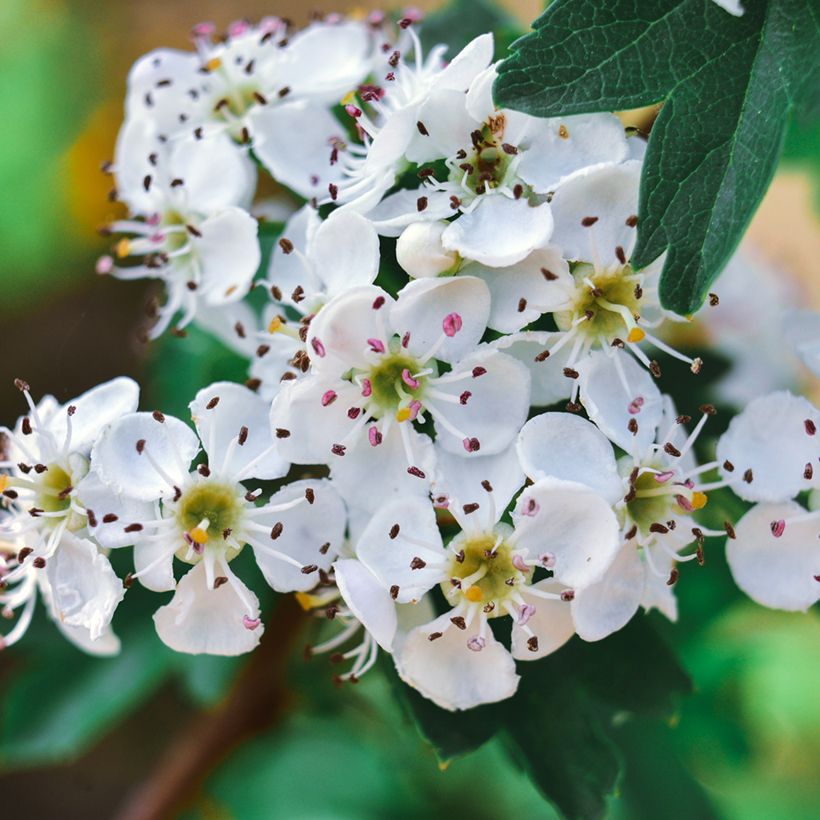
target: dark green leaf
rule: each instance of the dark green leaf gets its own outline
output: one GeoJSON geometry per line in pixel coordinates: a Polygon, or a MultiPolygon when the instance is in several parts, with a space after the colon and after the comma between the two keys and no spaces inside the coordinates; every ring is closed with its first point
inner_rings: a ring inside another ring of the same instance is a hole
{"type": "Polygon", "coordinates": [[[441,9],[424,18],[421,25],[422,36],[428,49],[437,44],[442,43],[449,46],[447,57],[451,59],[474,38],[487,32],[494,32],[495,38],[496,54],[503,55],[507,48],[521,33],[521,27],[515,19],[497,3],[492,0],[452,0],[441,9]]]}
{"type": "Polygon", "coordinates": [[[732,17],[711,0],[617,0],[604,4],[591,0],[556,0],[534,24],[535,32],[519,40],[511,57],[502,64],[495,91],[499,104],[544,117],[636,107],[666,100],[650,137],[641,185],[638,240],[632,261],[637,268],[645,266],[667,250],[661,285],[661,301],[666,307],[686,315],[700,306],[709,286],[731,256],[769,184],[781,151],[789,113],[817,76],[820,59],[817,6],[809,0],[747,0],[743,17],[732,17]]]}
{"type": "Polygon", "coordinates": [[[79,755],[108,728],[151,694],[171,669],[174,661],[174,654],[161,645],[150,624],[144,629],[130,631],[122,636],[123,648],[121,654],[112,658],[96,658],[85,655],[67,642],[61,642],[55,637],[47,647],[21,665],[20,672],[12,679],[5,692],[0,720],[0,768],[9,769],[62,761],[79,755]]]}

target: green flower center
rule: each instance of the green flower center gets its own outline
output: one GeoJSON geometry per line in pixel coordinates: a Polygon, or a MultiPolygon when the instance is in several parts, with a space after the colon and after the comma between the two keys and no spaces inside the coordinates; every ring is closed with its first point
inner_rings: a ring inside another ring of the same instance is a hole
{"type": "MultiPolygon", "coordinates": [[[[510,531],[501,525],[493,532],[467,537],[463,533],[455,539],[451,546],[456,552],[449,569],[449,578],[458,580],[462,585],[457,595],[447,598],[455,605],[458,595],[465,602],[482,605],[489,618],[507,614],[501,604],[510,597],[516,588],[531,582],[532,571],[523,572],[513,564],[514,550],[504,539],[510,531]]],[[[446,596],[453,591],[452,580],[441,585],[446,596]]]]}
{"type": "Polygon", "coordinates": [[[580,263],[575,265],[572,272],[577,284],[576,294],[571,309],[554,314],[556,323],[561,330],[568,330],[576,319],[586,315],[588,319],[578,326],[578,330],[596,339],[602,337],[610,342],[616,338],[632,341],[640,341],[645,334],[636,324],[640,316],[640,300],[642,295],[638,278],[628,264],[614,271],[596,273],[592,264],[580,263]]]}
{"type": "MultiPolygon", "coordinates": [[[[210,544],[218,545],[220,550],[224,550],[227,560],[232,560],[239,552],[244,545],[240,544],[239,548],[233,547],[228,543],[225,534],[229,535],[234,532],[241,521],[244,505],[242,497],[237,495],[236,486],[222,484],[214,481],[206,481],[195,484],[184,492],[177,505],[176,516],[181,531],[188,534],[193,541],[207,549],[210,544]]],[[[180,549],[177,554],[180,559],[194,563],[199,560],[199,555],[188,558],[189,546],[186,542],[180,549]]]]}
{"type": "Polygon", "coordinates": [[[505,183],[516,149],[503,148],[504,116],[500,115],[493,118],[478,131],[474,132],[471,150],[463,157],[457,157],[450,173],[450,181],[460,185],[464,185],[475,194],[480,195],[505,183]]]}
{"type": "Polygon", "coordinates": [[[403,379],[403,375],[406,371],[411,377],[422,369],[418,362],[408,355],[398,353],[386,355],[383,360],[371,369],[367,377],[370,382],[372,390],[372,401],[379,407],[387,412],[395,412],[410,401],[414,399],[419,400],[423,393],[426,376],[420,376],[413,381],[418,381],[418,387],[414,387],[403,379]]]}
{"type": "Polygon", "coordinates": [[[48,513],[67,511],[70,507],[71,503],[70,493],[66,493],[72,486],[72,479],[70,474],[58,465],[52,463],[39,479],[39,484],[42,489],[37,495],[36,506],[48,513]]]}

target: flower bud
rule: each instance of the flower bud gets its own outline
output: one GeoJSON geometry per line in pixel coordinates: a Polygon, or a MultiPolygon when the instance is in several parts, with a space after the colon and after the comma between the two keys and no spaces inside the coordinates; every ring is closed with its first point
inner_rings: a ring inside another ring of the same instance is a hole
{"type": "Polygon", "coordinates": [[[417,222],[409,225],[399,237],[396,248],[397,261],[410,276],[415,278],[432,277],[454,270],[460,260],[457,252],[445,249],[440,239],[449,223],[442,221],[434,222],[417,222]]]}

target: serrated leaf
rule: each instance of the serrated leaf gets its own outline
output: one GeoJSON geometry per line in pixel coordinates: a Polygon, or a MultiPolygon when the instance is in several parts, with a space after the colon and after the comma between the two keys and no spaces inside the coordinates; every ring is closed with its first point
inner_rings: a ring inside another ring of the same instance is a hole
{"type": "Polygon", "coordinates": [[[631,261],[641,268],[668,250],[661,281],[661,300],[665,307],[685,315],[700,307],[710,285],[731,256],[769,184],[781,152],[789,113],[804,91],[811,92],[820,62],[817,6],[810,0],[747,0],[743,17],[732,17],[711,0],[617,0],[604,4],[591,0],[556,0],[534,24],[535,31],[515,43],[512,55],[501,66],[494,93],[499,104],[542,117],[622,109],[666,101],[651,133],[641,184],[638,242],[631,261]]]}

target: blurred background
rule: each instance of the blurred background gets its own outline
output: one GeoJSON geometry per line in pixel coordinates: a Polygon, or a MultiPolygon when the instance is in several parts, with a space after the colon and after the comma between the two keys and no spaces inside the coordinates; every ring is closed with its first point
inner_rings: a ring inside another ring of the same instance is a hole
{"type": "MultiPolygon", "coordinates": [[[[25,643],[0,656],[0,798],[22,818],[142,816],[133,808],[159,798],[179,760],[205,746],[218,750],[173,798],[175,809],[191,817],[244,818],[494,817],[506,812],[526,819],[556,816],[495,740],[443,771],[402,710],[386,677],[376,669],[357,687],[336,691],[324,661],[302,662],[298,614],[283,608],[251,670],[232,660],[171,657],[143,627],[155,602],[135,595],[130,622],[119,624],[126,650],[115,662],[82,657],[41,617],[25,643]],[[263,693],[253,684],[260,678],[270,684],[263,693]]],[[[99,168],[112,154],[129,66],[139,55],[157,46],[187,47],[191,25],[209,19],[222,28],[234,17],[257,18],[272,12],[303,23],[310,10],[339,11],[376,4],[190,0],[1,0],[0,5],[0,316],[0,419],[10,425],[23,410],[13,378],[29,380],[36,395],[49,392],[64,400],[115,374],[132,374],[170,411],[183,407],[209,374],[242,368],[201,336],[163,340],[149,348],[136,341],[148,288],[95,276],[94,260],[106,248],[96,229],[117,213],[107,197],[112,182],[99,168]]],[[[714,550],[707,570],[680,587],[681,617],[677,628],[665,630],[694,680],[695,693],[682,703],[674,726],[633,719],[617,729],[627,771],[610,811],[613,818],[704,817],[772,820],[816,817],[820,800],[819,619],[763,610],[734,592],[719,550],[714,550]]],[[[794,386],[820,397],[785,347],[776,308],[792,304],[820,309],[819,148],[816,132],[799,122],[792,127],[783,164],[719,292],[723,305],[684,332],[683,341],[694,348],[712,343],[722,384],[709,383],[725,407],[777,386],[794,386]]],[[[538,0],[507,0],[503,4],[524,26],[542,10],[538,0]]],[[[647,126],[652,113],[636,112],[625,120],[647,126]]]]}

